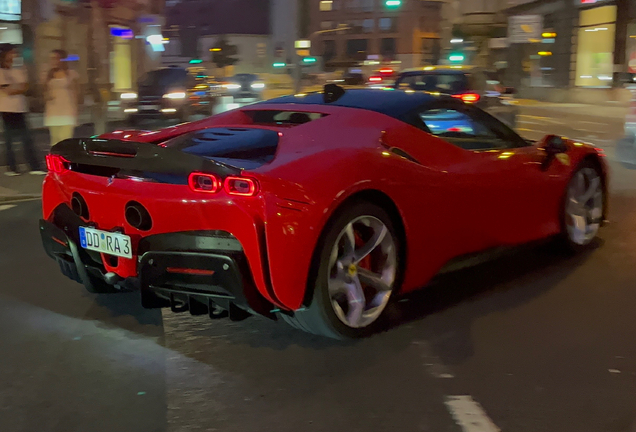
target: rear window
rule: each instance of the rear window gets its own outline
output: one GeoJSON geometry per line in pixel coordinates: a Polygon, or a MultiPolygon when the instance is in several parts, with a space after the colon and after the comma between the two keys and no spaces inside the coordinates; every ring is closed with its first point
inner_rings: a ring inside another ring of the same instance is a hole
{"type": "Polygon", "coordinates": [[[327,114],[307,112],[286,111],[276,110],[248,110],[244,113],[251,117],[253,123],[264,125],[289,126],[295,126],[313,121],[325,116],[327,114]]]}
{"type": "Polygon", "coordinates": [[[469,79],[466,74],[456,73],[431,73],[411,74],[403,76],[397,82],[399,88],[409,88],[413,90],[445,93],[450,94],[465,92],[470,90],[469,79]]]}
{"type": "Polygon", "coordinates": [[[159,86],[164,87],[166,86],[185,82],[188,76],[187,70],[175,68],[171,68],[169,69],[161,69],[148,72],[140,79],[139,84],[142,86],[159,86]]]}
{"type": "Polygon", "coordinates": [[[279,140],[278,132],[270,130],[254,128],[208,128],[174,138],[162,144],[164,146],[217,161],[235,167],[245,169],[254,169],[273,160],[276,152],[279,140]]]}

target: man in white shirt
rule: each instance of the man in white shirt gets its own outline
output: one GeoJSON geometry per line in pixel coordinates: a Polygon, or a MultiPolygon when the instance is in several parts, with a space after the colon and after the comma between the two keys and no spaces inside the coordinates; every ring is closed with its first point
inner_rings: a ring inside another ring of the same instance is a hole
{"type": "Polygon", "coordinates": [[[24,95],[28,88],[27,75],[22,68],[14,68],[13,64],[16,54],[15,46],[3,43],[0,47],[0,112],[4,124],[6,155],[6,161],[10,170],[4,173],[9,176],[20,175],[13,149],[13,138],[19,138],[22,142],[24,154],[30,169],[30,173],[36,175],[46,174],[40,169],[40,163],[35,152],[33,140],[27,124],[26,114],[28,110],[26,97],[24,95]]]}

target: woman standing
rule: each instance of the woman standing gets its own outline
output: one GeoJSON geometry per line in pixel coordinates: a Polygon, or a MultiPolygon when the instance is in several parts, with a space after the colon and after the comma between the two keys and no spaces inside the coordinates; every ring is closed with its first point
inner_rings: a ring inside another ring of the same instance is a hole
{"type": "Polygon", "coordinates": [[[26,114],[28,110],[26,97],[24,95],[28,88],[27,75],[22,68],[14,68],[13,64],[17,53],[14,46],[9,44],[2,44],[0,48],[0,112],[4,125],[6,156],[6,162],[10,169],[4,175],[14,176],[20,175],[12,146],[14,137],[19,137],[22,142],[24,154],[30,167],[30,173],[36,175],[47,174],[42,171],[34,148],[34,144],[27,123],[26,114]]]}
{"type": "Polygon", "coordinates": [[[73,137],[75,126],[77,125],[78,113],[79,75],[74,71],[68,69],[67,54],[64,50],[54,50],[51,54],[51,66],[46,76],[45,87],[45,116],[44,125],[50,129],[51,145],[57,144],[59,142],[73,137]]]}

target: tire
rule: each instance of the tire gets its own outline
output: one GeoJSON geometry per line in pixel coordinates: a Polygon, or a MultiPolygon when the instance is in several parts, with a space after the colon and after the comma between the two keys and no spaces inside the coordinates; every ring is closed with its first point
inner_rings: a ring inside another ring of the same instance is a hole
{"type": "Polygon", "coordinates": [[[314,252],[313,265],[309,275],[307,289],[310,297],[308,306],[291,314],[281,314],[282,319],[293,327],[306,332],[338,339],[361,338],[378,330],[392,294],[399,289],[401,262],[401,244],[391,217],[381,207],[361,201],[346,206],[335,214],[325,228],[314,252]],[[366,250],[371,251],[360,259],[366,250]]]}
{"type": "Polygon", "coordinates": [[[590,161],[584,161],[573,173],[564,192],[564,197],[561,210],[561,232],[557,239],[557,246],[567,253],[577,253],[590,248],[597,237],[603,218],[606,198],[603,177],[597,165],[590,161]]]}

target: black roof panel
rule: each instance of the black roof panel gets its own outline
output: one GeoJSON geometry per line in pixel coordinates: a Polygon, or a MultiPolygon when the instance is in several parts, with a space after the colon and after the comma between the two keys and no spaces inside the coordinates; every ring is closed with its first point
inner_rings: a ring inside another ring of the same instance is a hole
{"type": "Polygon", "coordinates": [[[334,102],[330,103],[326,103],[323,98],[323,93],[311,93],[304,96],[285,96],[262,102],[256,105],[278,104],[328,105],[370,110],[400,119],[413,110],[436,99],[436,96],[423,92],[412,92],[390,89],[385,90],[377,89],[348,89],[341,98],[334,102]]]}

